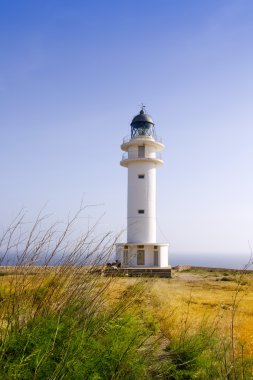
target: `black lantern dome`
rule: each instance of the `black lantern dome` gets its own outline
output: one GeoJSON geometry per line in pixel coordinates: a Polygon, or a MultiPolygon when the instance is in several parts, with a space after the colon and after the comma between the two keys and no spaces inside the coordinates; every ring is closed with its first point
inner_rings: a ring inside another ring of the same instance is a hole
{"type": "Polygon", "coordinates": [[[144,106],[143,106],[139,114],[134,117],[131,123],[131,137],[145,136],[149,136],[153,137],[154,135],[154,123],[151,116],[146,113],[145,114],[144,106]]]}

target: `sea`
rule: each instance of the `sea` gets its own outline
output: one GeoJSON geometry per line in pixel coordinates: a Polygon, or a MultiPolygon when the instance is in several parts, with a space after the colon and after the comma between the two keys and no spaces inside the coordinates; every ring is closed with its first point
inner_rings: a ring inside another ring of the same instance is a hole
{"type": "Polygon", "coordinates": [[[246,269],[253,270],[253,257],[251,253],[235,253],[231,254],[225,253],[184,253],[170,252],[170,262],[171,266],[182,265],[200,266],[217,268],[238,269],[246,269]]]}
{"type": "MultiPolygon", "coordinates": [[[[253,255],[249,253],[235,253],[231,254],[225,253],[189,253],[175,252],[171,251],[169,254],[169,264],[173,266],[181,265],[185,265],[216,268],[239,269],[244,269],[253,270],[253,255]]],[[[9,254],[1,260],[1,252],[0,254],[0,266],[15,266],[17,263],[17,258],[16,254],[12,253],[9,254]]],[[[61,256],[56,256],[50,263],[49,265],[52,266],[58,265],[61,260],[61,256]]],[[[43,254],[35,265],[42,266],[44,265],[43,254]]],[[[112,257],[111,259],[112,261],[116,258],[112,257]]],[[[92,264],[89,261],[88,265],[92,264]]]]}

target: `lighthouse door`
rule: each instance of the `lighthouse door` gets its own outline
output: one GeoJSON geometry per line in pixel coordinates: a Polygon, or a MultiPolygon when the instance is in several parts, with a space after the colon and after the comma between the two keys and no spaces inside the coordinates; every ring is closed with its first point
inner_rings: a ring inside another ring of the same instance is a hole
{"type": "Polygon", "coordinates": [[[144,247],[142,244],[141,246],[137,246],[137,265],[145,265],[145,252],[144,247]]]}

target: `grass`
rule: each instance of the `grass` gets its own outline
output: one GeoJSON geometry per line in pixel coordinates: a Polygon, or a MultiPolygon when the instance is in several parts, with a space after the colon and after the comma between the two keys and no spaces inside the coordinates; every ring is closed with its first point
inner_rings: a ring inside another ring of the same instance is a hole
{"type": "Polygon", "coordinates": [[[1,277],[4,281],[0,287],[5,290],[5,294],[0,305],[1,315],[1,332],[0,365],[1,379],[43,379],[48,378],[57,379],[112,378],[119,379],[124,378],[135,379],[146,376],[147,360],[149,354],[144,346],[141,352],[140,347],[150,338],[150,323],[148,327],[135,308],[135,294],[140,293],[140,285],[129,286],[123,298],[112,303],[107,303],[106,291],[111,280],[92,275],[85,269],[78,271],[74,268],[69,268],[69,273],[60,273],[62,268],[53,268],[44,275],[36,273],[28,278],[25,274],[21,281],[21,273],[17,276],[12,274],[1,277]],[[12,281],[18,281],[14,286],[12,281]]]}
{"type": "Polygon", "coordinates": [[[1,300],[0,304],[1,320],[1,351],[0,369],[3,379],[85,379],[136,379],[141,378],[198,379],[250,379],[252,374],[253,336],[253,277],[247,273],[244,278],[244,284],[239,288],[234,323],[234,354],[231,345],[231,323],[233,315],[233,300],[238,284],[236,274],[230,282],[219,281],[207,272],[197,273],[188,271],[186,278],[184,273],[174,275],[173,279],[164,279],[104,278],[90,273],[86,268],[70,268],[66,271],[61,268],[30,268],[28,276],[23,268],[16,269],[17,273],[13,273],[13,268],[5,268],[5,275],[0,276],[1,300]]]}
{"type": "Polygon", "coordinates": [[[97,239],[93,233],[93,228],[71,241],[71,231],[77,216],[70,219],[61,231],[55,224],[43,229],[43,218],[39,217],[28,232],[22,233],[23,219],[21,215],[7,230],[0,241],[0,249],[5,256],[14,248],[18,253],[15,267],[0,267],[0,367],[1,379],[120,379],[160,379],[247,380],[253,377],[253,277],[252,273],[197,269],[175,272],[172,279],[101,277],[95,269],[113,252],[114,240],[109,233],[97,239]],[[50,266],[56,260],[58,265],[50,266]]]}
{"type": "MultiPolygon", "coordinates": [[[[141,305],[149,311],[159,326],[159,331],[167,340],[168,344],[166,350],[171,353],[171,357],[166,359],[172,378],[235,379],[239,378],[250,379],[253,374],[253,312],[253,274],[240,275],[228,270],[227,276],[232,279],[228,282],[217,281],[217,277],[222,278],[225,274],[221,272],[215,273],[205,270],[193,270],[186,273],[174,273],[173,279],[151,279],[147,280],[148,287],[141,305]],[[191,363],[189,368],[184,368],[184,363],[191,363]],[[230,330],[233,321],[233,331],[230,330]],[[239,278],[241,284],[238,289],[239,278]],[[235,293],[237,298],[235,303],[235,293]]],[[[110,286],[119,297],[125,286],[134,280],[118,279],[110,286]]]]}
{"type": "MultiPolygon", "coordinates": [[[[237,279],[235,275],[233,281],[225,282],[218,282],[212,278],[205,277],[207,272],[202,272],[203,277],[192,280],[187,280],[175,278],[168,283],[159,279],[154,285],[153,291],[156,301],[154,305],[155,313],[161,314],[162,318],[170,310],[177,324],[180,319],[187,314],[188,318],[188,323],[192,323],[193,327],[198,325],[205,319],[212,321],[217,321],[220,334],[228,335],[230,329],[233,307],[233,300],[234,295],[237,290],[237,279]]],[[[238,338],[245,343],[245,349],[248,354],[253,356],[253,317],[252,313],[253,309],[253,275],[246,274],[244,278],[245,285],[242,285],[239,290],[239,296],[235,320],[235,333],[238,338]],[[247,338],[246,342],[244,341],[247,334],[247,338]]],[[[164,326],[165,331],[171,331],[171,325],[166,329],[164,326]]],[[[167,323],[165,318],[165,324],[167,323]]]]}

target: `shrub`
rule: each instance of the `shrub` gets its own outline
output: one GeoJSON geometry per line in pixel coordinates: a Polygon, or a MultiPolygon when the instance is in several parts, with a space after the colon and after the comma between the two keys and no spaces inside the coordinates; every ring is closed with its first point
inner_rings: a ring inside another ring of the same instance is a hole
{"type": "Polygon", "coordinates": [[[172,340],[165,350],[169,353],[168,360],[163,369],[166,373],[166,379],[180,380],[200,379],[212,379],[216,377],[209,377],[208,373],[212,373],[213,376],[216,371],[213,358],[212,349],[216,343],[216,339],[211,331],[200,328],[195,334],[190,335],[189,333],[182,335],[182,334],[172,340]]]}

